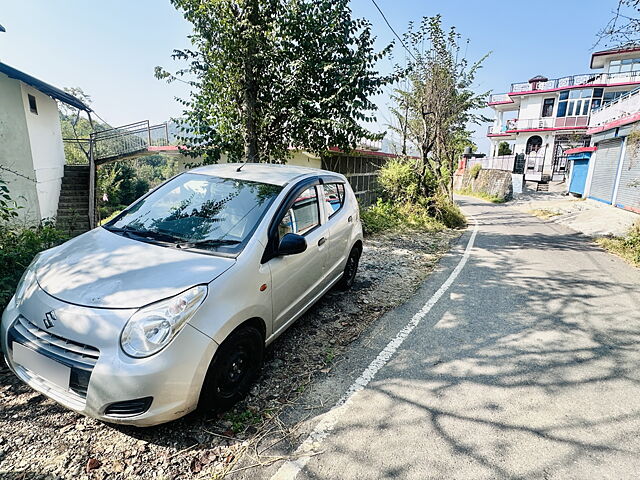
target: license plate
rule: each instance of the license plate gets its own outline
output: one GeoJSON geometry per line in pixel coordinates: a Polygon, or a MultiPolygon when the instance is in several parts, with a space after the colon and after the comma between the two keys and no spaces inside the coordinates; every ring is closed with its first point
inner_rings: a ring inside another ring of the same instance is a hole
{"type": "Polygon", "coordinates": [[[13,361],[27,370],[52,383],[65,389],[69,387],[71,369],[70,368],[35,351],[19,343],[14,342],[12,345],[13,351],[13,361]]]}

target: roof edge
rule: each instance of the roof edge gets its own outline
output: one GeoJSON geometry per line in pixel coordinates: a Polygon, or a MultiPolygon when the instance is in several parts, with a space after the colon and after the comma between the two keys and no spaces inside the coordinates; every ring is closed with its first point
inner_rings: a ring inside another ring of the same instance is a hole
{"type": "Polygon", "coordinates": [[[92,109],[79,99],[72,95],[60,89],[34,77],[10,66],[1,62],[0,63],[0,72],[11,78],[22,82],[53,98],[71,106],[90,113],[92,109]]]}

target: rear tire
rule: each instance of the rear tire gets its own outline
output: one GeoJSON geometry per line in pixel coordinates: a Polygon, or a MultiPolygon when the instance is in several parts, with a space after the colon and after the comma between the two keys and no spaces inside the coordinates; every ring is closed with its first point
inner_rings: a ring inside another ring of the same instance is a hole
{"type": "Polygon", "coordinates": [[[355,279],[358,267],[361,254],[361,250],[356,246],[354,246],[351,251],[347,260],[344,271],[342,277],[337,284],[337,287],[341,290],[349,290],[353,286],[355,279]]]}
{"type": "Polygon", "coordinates": [[[219,347],[209,367],[204,383],[199,402],[199,407],[206,410],[224,411],[230,408],[247,395],[251,387],[257,378],[262,367],[264,350],[264,339],[262,335],[256,328],[249,326],[244,326],[233,332],[219,347]]]}

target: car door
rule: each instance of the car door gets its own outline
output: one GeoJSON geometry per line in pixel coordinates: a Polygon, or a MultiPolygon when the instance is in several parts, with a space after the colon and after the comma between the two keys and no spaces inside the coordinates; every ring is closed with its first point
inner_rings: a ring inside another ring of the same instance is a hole
{"type": "Polygon", "coordinates": [[[327,266],[328,277],[332,280],[338,276],[342,275],[345,261],[349,253],[349,241],[351,237],[353,228],[353,218],[352,209],[349,205],[345,205],[348,199],[345,200],[345,186],[343,182],[327,180],[322,185],[324,195],[325,205],[327,207],[328,219],[327,225],[330,235],[328,253],[328,268],[327,266]]]}
{"type": "Polygon", "coordinates": [[[307,244],[306,250],[298,255],[274,256],[268,260],[272,281],[273,329],[275,333],[296,318],[322,293],[325,285],[328,245],[328,231],[324,216],[324,207],[320,201],[318,182],[301,186],[289,200],[289,204],[274,219],[278,230],[270,233],[276,237],[269,240],[276,245],[285,234],[294,233],[304,236],[307,244]]]}

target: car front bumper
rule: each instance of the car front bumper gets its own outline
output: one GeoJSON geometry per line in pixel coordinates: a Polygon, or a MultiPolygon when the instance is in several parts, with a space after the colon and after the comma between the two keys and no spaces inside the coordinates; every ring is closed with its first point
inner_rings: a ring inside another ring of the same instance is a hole
{"type": "Polygon", "coordinates": [[[151,357],[140,359],[130,358],[119,348],[119,333],[131,311],[96,309],[65,304],[39,290],[18,309],[13,298],[3,314],[0,326],[0,344],[8,366],[19,378],[34,389],[74,411],[106,422],[139,426],[152,426],[179,418],[196,409],[207,369],[218,345],[211,339],[187,323],[166,348],[151,357]],[[57,384],[14,361],[14,342],[22,344],[32,350],[69,368],[71,372],[69,385],[57,384]],[[50,311],[55,311],[58,318],[64,318],[59,327],[48,330],[35,319],[50,311]],[[95,348],[86,353],[81,348],[95,348]],[[90,358],[95,349],[97,358],[90,358]]]}

